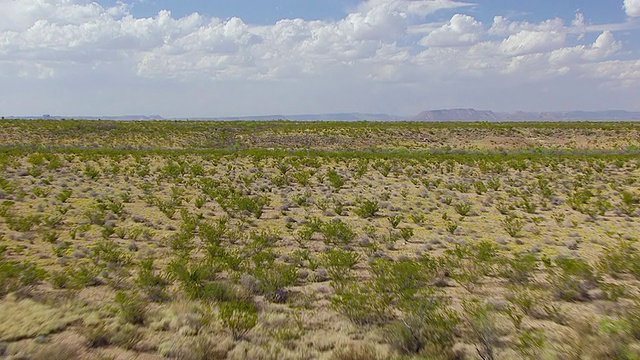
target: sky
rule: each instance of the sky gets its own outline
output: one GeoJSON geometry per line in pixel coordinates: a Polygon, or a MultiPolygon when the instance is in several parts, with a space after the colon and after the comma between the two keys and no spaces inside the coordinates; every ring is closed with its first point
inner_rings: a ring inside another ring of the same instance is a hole
{"type": "Polygon", "coordinates": [[[640,112],[640,0],[321,0],[99,0],[0,0],[0,116],[29,116],[45,114],[76,116],[149,114],[185,118],[252,115],[363,112],[411,116],[428,109],[471,108],[501,111],[554,111],[622,109],[640,112]]]}

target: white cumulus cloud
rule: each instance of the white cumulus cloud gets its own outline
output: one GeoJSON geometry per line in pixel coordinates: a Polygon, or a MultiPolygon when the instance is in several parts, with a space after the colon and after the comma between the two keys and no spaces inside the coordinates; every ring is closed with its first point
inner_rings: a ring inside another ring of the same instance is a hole
{"type": "Polygon", "coordinates": [[[424,46],[445,47],[467,45],[473,44],[479,41],[482,35],[483,31],[482,23],[467,15],[455,14],[448,23],[430,33],[420,41],[420,44],[424,46]]]}
{"type": "Polygon", "coordinates": [[[559,31],[539,31],[523,30],[515,34],[511,35],[501,43],[500,49],[506,54],[515,56],[536,53],[548,52],[563,46],[565,42],[566,34],[559,31]]]}
{"type": "Polygon", "coordinates": [[[640,0],[624,0],[624,9],[627,15],[633,17],[640,17],[640,0]]]}

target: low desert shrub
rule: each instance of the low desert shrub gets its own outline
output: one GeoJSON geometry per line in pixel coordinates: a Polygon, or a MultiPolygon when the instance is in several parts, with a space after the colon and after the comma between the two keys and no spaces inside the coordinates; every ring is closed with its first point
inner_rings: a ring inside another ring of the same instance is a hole
{"type": "Polygon", "coordinates": [[[146,294],[148,299],[155,302],[161,302],[169,299],[165,289],[168,284],[166,277],[157,273],[154,268],[154,258],[146,258],[141,261],[139,267],[136,282],[142,291],[146,294]]]}
{"type": "Polygon", "coordinates": [[[338,219],[323,223],[322,223],[319,230],[324,238],[325,243],[335,245],[345,245],[351,243],[354,239],[356,235],[350,226],[346,223],[338,219]]]}
{"type": "Polygon", "coordinates": [[[258,282],[257,290],[262,294],[270,301],[278,303],[284,303],[287,299],[287,293],[285,288],[294,284],[298,278],[298,272],[295,264],[286,264],[274,262],[269,266],[257,266],[252,273],[258,282]]]}
{"type": "Polygon", "coordinates": [[[463,305],[464,317],[475,343],[476,350],[481,359],[486,360],[492,360],[496,359],[495,351],[499,344],[499,335],[493,310],[490,305],[472,299],[472,300],[463,301],[463,305]]]}
{"type": "Polygon", "coordinates": [[[502,221],[503,227],[506,232],[513,238],[517,238],[521,236],[521,231],[524,226],[524,222],[519,218],[513,215],[509,215],[502,221]]]}
{"type": "Polygon", "coordinates": [[[46,271],[35,264],[25,261],[18,261],[6,260],[0,253],[0,298],[8,293],[14,292],[23,288],[33,286],[44,280],[47,276],[46,271]]]}
{"type": "Polygon", "coordinates": [[[377,201],[373,201],[368,199],[361,199],[358,201],[357,208],[353,211],[362,218],[371,218],[375,216],[379,210],[379,204],[377,201]]]}
{"type": "Polygon", "coordinates": [[[359,255],[352,251],[346,251],[338,249],[332,249],[323,254],[321,263],[328,272],[333,282],[334,287],[339,288],[345,284],[347,280],[351,279],[351,270],[357,263],[359,259],[359,255]]]}
{"type": "Polygon", "coordinates": [[[142,298],[138,294],[131,292],[117,291],[114,301],[117,306],[121,318],[127,323],[138,325],[144,324],[146,320],[146,305],[142,298]]]}
{"type": "Polygon", "coordinates": [[[219,311],[219,316],[225,327],[229,329],[232,333],[233,338],[236,340],[240,339],[257,324],[257,311],[255,306],[252,302],[236,301],[226,302],[220,304],[219,311]]]}
{"type": "Polygon", "coordinates": [[[381,323],[390,320],[389,310],[390,302],[387,296],[381,295],[375,286],[369,283],[351,283],[346,286],[330,300],[334,309],[346,317],[357,325],[364,325],[381,323]]]}
{"type": "Polygon", "coordinates": [[[405,355],[419,355],[435,359],[450,359],[454,357],[452,349],[455,341],[455,333],[460,320],[458,314],[449,308],[447,299],[428,292],[408,302],[403,303],[404,314],[401,320],[395,320],[387,329],[385,338],[398,353],[405,355]]]}
{"type": "Polygon", "coordinates": [[[549,268],[550,274],[549,279],[552,291],[556,298],[566,301],[589,301],[589,296],[588,291],[598,286],[599,280],[595,275],[590,265],[580,259],[568,258],[560,258],[555,260],[549,268]]]}

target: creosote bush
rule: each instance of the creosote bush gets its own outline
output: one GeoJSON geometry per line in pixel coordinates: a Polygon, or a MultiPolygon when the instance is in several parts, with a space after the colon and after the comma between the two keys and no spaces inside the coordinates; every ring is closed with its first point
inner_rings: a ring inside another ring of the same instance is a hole
{"type": "Polygon", "coordinates": [[[237,340],[240,339],[257,324],[257,311],[254,304],[250,302],[238,301],[233,301],[231,302],[225,302],[220,304],[219,309],[219,315],[225,327],[231,331],[233,338],[237,340]]]}

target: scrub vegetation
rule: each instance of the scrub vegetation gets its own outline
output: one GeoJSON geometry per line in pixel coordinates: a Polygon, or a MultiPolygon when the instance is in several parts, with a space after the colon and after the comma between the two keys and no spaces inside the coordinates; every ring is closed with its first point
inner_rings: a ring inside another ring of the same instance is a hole
{"type": "Polygon", "coordinates": [[[3,120],[0,129],[0,354],[9,358],[58,359],[634,359],[640,358],[640,187],[640,126],[634,123],[420,123],[178,122],[37,121],[3,120]]]}

